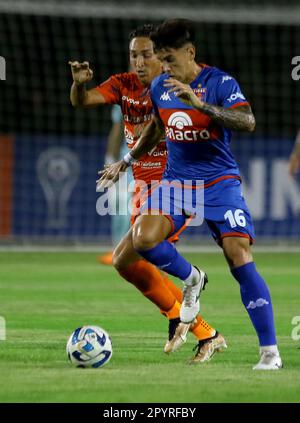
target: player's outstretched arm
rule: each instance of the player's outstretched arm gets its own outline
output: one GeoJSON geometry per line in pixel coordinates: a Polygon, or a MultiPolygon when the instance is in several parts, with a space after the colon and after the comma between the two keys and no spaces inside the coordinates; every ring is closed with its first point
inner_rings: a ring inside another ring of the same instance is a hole
{"type": "Polygon", "coordinates": [[[163,136],[164,130],[164,126],[162,122],[159,117],[153,115],[152,121],[146,127],[138,141],[129,153],[125,154],[124,159],[110,165],[105,166],[103,170],[99,171],[100,178],[96,182],[96,190],[100,191],[104,188],[109,186],[111,183],[115,183],[119,178],[121,172],[125,172],[127,168],[131,165],[137,160],[141,158],[146,153],[151,151],[161,140],[163,136]]]}
{"type": "Polygon", "coordinates": [[[95,89],[86,90],[86,82],[90,81],[93,77],[93,72],[90,68],[88,62],[69,61],[69,64],[71,67],[73,82],[70,93],[70,98],[71,102],[74,107],[93,107],[101,104],[105,104],[105,100],[101,93],[100,93],[95,89]]]}
{"type": "Polygon", "coordinates": [[[164,132],[164,125],[160,118],[154,115],[149,125],[147,125],[138,141],[132,149],[131,148],[130,154],[133,159],[136,160],[140,159],[143,155],[149,152],[155,148],[158,143],[162,140],[164,132]]]}
{"type": "Polygon", "coordinates": [[[289,174],[294,178],[299,171],[300,169],[300,130],[299,130],[297,135],[293,149],[290,155],[288,164],[289,174]]]}
{"type": "Polygon", "coordinates": [[[104,165],[104,169],[98,172],[100,176],[98,180],[96,180],[96,190],[97,192],[101,192],[104,188],[109,188],[113,183],[117,182],[122,172],[126,172],[127,168],[131,165],[123,160],[121,160],[116,162],[109,165],[104,165]]]}
{"type": "Polygon", "coordinates": [[[226,108],[209,104],[202,101],[198,98],[190,86],[172,78],[170,78],[165,80],[164,86],[168,88],[171,87],[167,92],[174,92],[180,100],[207,115],[214,121],[223,126],[233,130],[252,132],[254,131],[256,124],[255,119],[250,106],[246,105],[237,107],[233,109],[231,108],[226,108]]]}

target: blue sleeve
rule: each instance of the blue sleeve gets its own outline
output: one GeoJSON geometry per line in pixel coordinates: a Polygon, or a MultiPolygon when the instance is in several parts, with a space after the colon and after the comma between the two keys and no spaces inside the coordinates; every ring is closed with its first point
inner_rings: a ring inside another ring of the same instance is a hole
{"type": "Polygon", "coordinates": [[[225,108],[229,108],[234,106],[238,104],[249,104],[245,97],[241,91],[240,86],[234,78],[226,74],[218,78],[218,82],[216,85],[216,97],[218,105],[225,108]]]}
{"type": "Polygon", "coordinates": [[[112,123],[119,123],[123,121],[123,117],[120,105],[114,104],[111,110],[111,115],[112,123]]]}

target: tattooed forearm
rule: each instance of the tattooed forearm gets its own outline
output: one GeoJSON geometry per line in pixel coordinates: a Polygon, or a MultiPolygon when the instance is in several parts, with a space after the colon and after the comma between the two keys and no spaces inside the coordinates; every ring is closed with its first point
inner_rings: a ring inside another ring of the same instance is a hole
{"type": "Polygon", "coordinates": [[[198,110],[202,112],[211,117],[211,119],[221,125],[234,130],[247,131],[252,132],[255,128],[255,118],[249,106],[241,106],[235,109],[226,109],[222,107],[211,105],[206,103],[202,103],[198,110]]]}

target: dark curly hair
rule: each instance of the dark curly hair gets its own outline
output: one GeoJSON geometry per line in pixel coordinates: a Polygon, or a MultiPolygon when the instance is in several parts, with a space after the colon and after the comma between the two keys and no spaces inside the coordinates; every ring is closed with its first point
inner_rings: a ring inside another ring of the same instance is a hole
{"type": "Polygon", "coordinates": [[[189,20],[185,19],[170,19],[165,21],[161,24],[156,27],[151,34],[150,37],[154,44],[156,50],[164,49],[173,48],[177,49],[183,47],[185,44],[190,43],[195,46],[195,27],[193,22],[189,20]]]}
{"type": "Polygon", "coordinates": [[[150,34],[154,31],[155,28],[153,24],[145,24],[143,25],[138,27],[129,34],[129,41],[137,37],[145,37],[150,38],[150,34]]]}

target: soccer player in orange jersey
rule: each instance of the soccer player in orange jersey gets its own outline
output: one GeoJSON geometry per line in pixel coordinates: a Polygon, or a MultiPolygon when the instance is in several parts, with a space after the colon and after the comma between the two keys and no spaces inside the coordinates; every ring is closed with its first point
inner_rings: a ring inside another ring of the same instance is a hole
{"type": "MultiPolygon", "coordinates": [[[[149,90],[151,81],[162,72],[161,64],[154,54],[153,44],[149,37],[153,27],[149,25],[145,25],[131,33],[129,37],[130,64],[132,72],[113,75],[106,81],[93,89],[87,90],[84,84],[92,79],[94,73],[89,67],[89,62],[70,62],[73,78],[70,97],[73,106],[91,107],[106,104],[120,104],[123,113],[125,129],[125,135],[129,150],[133,147],[152,118],[152,105],[149,90]]],[[[167,275],[148,262],[141,258],[135,251],[131,242],[131,229],[126,236],[121,240],[114,253],[114,265],[122,277],[131,283],[146,297],[156,305],[169,320],[169,338],[164,349],[167,354],[179,348],[186,340],[187,331],[191,330],[198,340],[203,346],[199,361],[206,361],[217,351],[226,346],[225,339],[199,316],[192,324],[184,324],[180,322],[180,308],[182,300],[182,291],[169,279],[167,275]]],[[[148,184],[153,180],[160,180],[166,164],[167,154],[165,140],[161,141],[151,153],[146,153],[138,162],[133,165],[133,175],[135,179],[141,180],[148,184]]]]}

